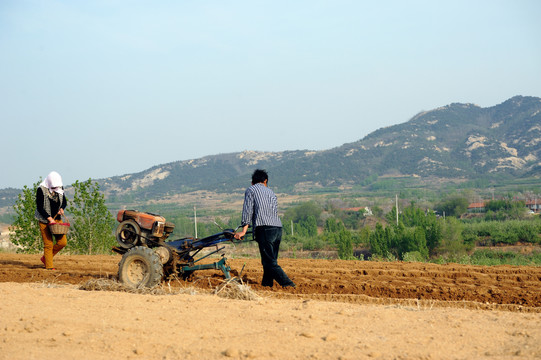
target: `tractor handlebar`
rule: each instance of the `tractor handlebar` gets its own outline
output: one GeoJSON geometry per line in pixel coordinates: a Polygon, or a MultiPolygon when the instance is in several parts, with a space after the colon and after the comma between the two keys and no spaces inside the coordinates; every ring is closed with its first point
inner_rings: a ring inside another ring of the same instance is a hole
{"type": "MultiPolygon", "coordinates": [[[[235,243],[239,243],[248,241],[252,241],[254,240],[253,235],[253,231],[251,230],[249,231],[247,231],[244,236],[240,239],[238,240],[234,238],[235,232],[236,231],[234,231],[227,235],[228,239],[235,243]],[[252,238],[248,240],[245,239],[247,235],[252,235],[252,238]]],[[[225,236],[225,231],[224,234],[225,236]]]]}

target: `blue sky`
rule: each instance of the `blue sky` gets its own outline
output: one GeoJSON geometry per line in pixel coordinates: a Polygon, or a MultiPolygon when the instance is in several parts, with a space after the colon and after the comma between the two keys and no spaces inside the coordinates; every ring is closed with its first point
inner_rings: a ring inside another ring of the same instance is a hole
{"type": "Polygon", "coordinates": [[[405,122],[419,112],[456,102],[473,103],[487,108],[516,95],[541,97],[541,2],[536,0],[420,1],[126,1],[122,0],[58,1],[0,0],[0,115],[3,135],[0,144],[0,188],[29,186],[54,169],[62,174],[65,184],[142,171],[155,165],[217,154],[244,151],[325,150],[360,139],[379,128],[405,122]]]}

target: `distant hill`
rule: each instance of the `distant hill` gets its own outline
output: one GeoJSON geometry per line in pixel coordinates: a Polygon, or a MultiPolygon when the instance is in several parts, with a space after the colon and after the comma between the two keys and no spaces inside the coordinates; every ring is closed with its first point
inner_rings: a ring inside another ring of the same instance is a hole
{"type": "MultiPolygon", "coordinates": [[[[128,196],[136,200],[159,198],[197,190],[211,190],[221,192],[241,191],[248,184],[251,172],[256,168],[264,168],[270,172],[272,188],[280,192],[293,192],[315,187],[332,188],[355,185],[366,185],[388,176],[402,176],[420,179],[446,179],[468,180],[481,179],[496,180],[504,178],[541,177],[541,98],[516,96],[496,106],[485,108],[472,104],[455,103],[418,114],[406,123],[382,128],[357,141],[328,150],[316,151],[257,152],[253,151],[215,155],[187,161],[180,161],[159,165],[138,173],[98,180],[102,189],[113,202],[115,198],[128,196]]],[[[0,198],[12,195],[8,190],[0,190],[0,198]]]]}

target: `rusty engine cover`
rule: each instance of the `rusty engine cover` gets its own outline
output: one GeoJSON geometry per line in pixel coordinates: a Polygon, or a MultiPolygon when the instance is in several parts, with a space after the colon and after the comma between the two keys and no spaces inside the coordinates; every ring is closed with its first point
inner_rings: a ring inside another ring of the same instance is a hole
{"type": "Polygon", "coordinates": [[[117,215],[117,221],[121,222],[129,219],[133,219],[142,229],[150,232],[152,236],[161,237],[164,235],[164,230],[166,219],[162,216],[150,213],[142,212],[134,210],[120,210],[117,215]]]}

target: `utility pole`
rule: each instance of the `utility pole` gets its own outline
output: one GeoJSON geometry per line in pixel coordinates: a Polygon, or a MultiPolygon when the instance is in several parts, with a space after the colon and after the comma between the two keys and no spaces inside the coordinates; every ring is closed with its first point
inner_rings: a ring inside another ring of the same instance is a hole
{"type": "Polygon", "coordinates": [[[293,222],[291,219],[291,235],[294,236],[294,231],[293,222]]]}

